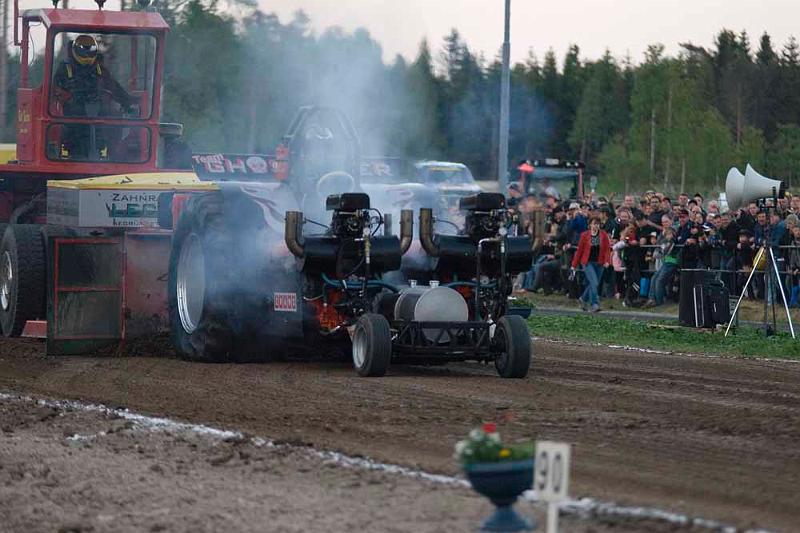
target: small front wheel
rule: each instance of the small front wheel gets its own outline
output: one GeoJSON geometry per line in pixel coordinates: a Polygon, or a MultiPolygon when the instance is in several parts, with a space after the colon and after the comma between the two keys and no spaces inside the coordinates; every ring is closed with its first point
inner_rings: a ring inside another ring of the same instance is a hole
{"type": "Polygon", "coordinates": [[[354,367],[361,377],[379,377],[385,375],[391,359],[392,349],[391,332],[388,321],[384,316],[370,313],[359,317],[356,323],[352,340],[352,354],[354,367]]]}
{"type": "Polygon", "coordinates": [[[531,361],[531,350],[532,346],[530,334],[525,320],[521,316],[512,315],[503,317],[498,320],[494,337],[495,346],[499,353],[494,362],[499,375],[503,378],[523,378],[527,376],[531,361]]]}

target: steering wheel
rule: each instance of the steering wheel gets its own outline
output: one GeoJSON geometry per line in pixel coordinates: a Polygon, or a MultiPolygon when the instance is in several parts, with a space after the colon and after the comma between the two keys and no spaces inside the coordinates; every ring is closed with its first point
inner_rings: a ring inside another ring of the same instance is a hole
{"type": "Polygon", "coordinates": [[[333,194],[338,194],[352,192],[356,189],[356,181],[352,175],[344,171],[334,171],[323,175],[317,181],[316,186],[316,190],[318,197],[324,199],[333,194]]]}
{"type": "Polygon", "coordinates": [[[83,88],[79,88],[67,89],[67,90],[71,96],[71,101],[78,103],[93,103],[106,98],[113,98],[112,92],[106,89],[85,87],[83,88]]]}
{"type": "Polygon", "coordinates": [[[138,118],[140,114],[140,108],[138,103],[134,103],[129,106],[125,106],[116,100],[113,94],[109,89],[97,88],[80,88],[70,91],[71,98],[68,102],[80,104],[87,106],[97,105],[101,106],[98,110],[92,111],[87,108],[86,115],[91,117],[100,115],[112,117],[138,118]],[[106,108],[106,112],[100,113],[100,109],[106,108]]]}

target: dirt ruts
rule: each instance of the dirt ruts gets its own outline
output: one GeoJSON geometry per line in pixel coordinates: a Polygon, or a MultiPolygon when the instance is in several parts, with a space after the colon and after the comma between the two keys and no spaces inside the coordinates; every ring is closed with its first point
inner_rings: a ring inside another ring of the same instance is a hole
{"type": "Polygon", "coordinates": [[[574,444],[572,494],[634,505],[648,505],[746,527],[755,526],[787,531],[796,530],[800,521],[796,489],[800,479],[800,365],[787,362],[664,355],[537,341],[531,373],[527,380],[501,380],[490,366],[461,364],[438,367],[393,367],[383,379],[361,379],[346,363],[299,362],[252,365],[207,365],[186,363],[172,358],[139,357],[45,358],[41,344],[22,340],[1,340],[0,345],[0,389],[92,401],[250,433],[444,473],[458,472],[451,457],[453,443],[484,420],[499,420],[505,437],[562,440],[574,444]]]}

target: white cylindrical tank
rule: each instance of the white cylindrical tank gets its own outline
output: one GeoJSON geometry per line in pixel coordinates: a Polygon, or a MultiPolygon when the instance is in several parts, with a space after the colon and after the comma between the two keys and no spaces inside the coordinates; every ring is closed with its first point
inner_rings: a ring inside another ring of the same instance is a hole
{"type": "MultiPolygon", "coordinates": [[[[421,322],[463,322],[468,320],[469,313],[466,301],[461,294],[451,288],[439,286],[431,288],[418,286],[402,291],[394,307],[394,315],[396,320],[401,320],[421,322]]],[[[424,335],[431,341],[435,340],[440,330],[434,329],[423,330],[424,335]]],[[[449,342],[449,336],[445,333],[440,340],[444,342],[449,342]]]]}

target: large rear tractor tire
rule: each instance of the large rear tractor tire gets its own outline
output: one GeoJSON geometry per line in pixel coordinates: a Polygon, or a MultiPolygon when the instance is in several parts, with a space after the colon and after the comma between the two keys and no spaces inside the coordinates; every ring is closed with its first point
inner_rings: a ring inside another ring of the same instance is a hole
{"type": "Polygon", "coordinates": [[[19,336],[28,320],[44,319],[46,310],[46,259],[45,248],[40,226],[28,224],[7,224],[0,245],[0,326],[5,337],[19,336]]]}
{"type": "Polygon", "coordinates": [[[231,362],[234,347],[233,336],[228,321],[230,314],[229,308],[231,297],[226,288],[233,269],[229,260],[234,256],[233,240],[224,225],[221,196],[214,194],[195,195],[188,200],[175,227],[169,265],[168,298],[171,334],[174,345],[180,356],[188,360],[204,362],[231,362]]]}
{"type": "Polygon", "coordinates": [[[499,354],[495,360],[495,366],[501,378],[515,378],[520,379],[526,377],[530,367],[532,346],[530,334],[525,320],[521,316],[512,315],[501,317],[497,324],[494,337],[499,354]]]}
{"type": "Polygon", "coordinates": [[[390,363],[392,352],[391,330],[388,321],[384,316],[370,313],[362,315],[356,322],[352,340],[352,354],[354,367],[361,377],[379,377],[385,375],[390,363]]]}

